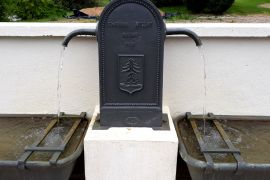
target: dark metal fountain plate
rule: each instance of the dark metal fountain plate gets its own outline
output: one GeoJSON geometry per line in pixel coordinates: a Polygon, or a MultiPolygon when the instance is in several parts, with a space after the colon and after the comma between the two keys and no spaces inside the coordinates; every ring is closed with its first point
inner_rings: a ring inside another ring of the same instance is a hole
{"type": "MultiPolygon", "coordinates": [[[[170,129],[169,121],[168,116],[168,114],[162,114],[162,123],[161,127],[152,127],[153,130],[162,131],[169,131],[170,129]]],[[[100,114],[98,114],[96,120],[93,125],[92,129],[95,130],[107,130],[112,127],[110,126],[101,126],[100,121],[100,114]]]]}
{"type": "Polygon", "coordinates": [[[165,34],[165,26],[160,14],[156,7],[150,2],[146,0],[114,0],[105,8],[101,16],[98,26],[99,59],[100,75],[100,98],[101,126],[128,127],[161,127],[162,123],[162,95],[163,63],[163,54],[165,34]]]}

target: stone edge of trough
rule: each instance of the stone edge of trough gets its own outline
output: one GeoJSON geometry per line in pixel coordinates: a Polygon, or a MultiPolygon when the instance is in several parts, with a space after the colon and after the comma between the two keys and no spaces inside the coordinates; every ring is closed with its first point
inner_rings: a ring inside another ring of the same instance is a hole
{"type": "MultiPolygon", "coordinates": [[[[260,38],[266,37],[270,38],[270,23],[169,23],[166,24],[167,28],[173,28],[177,27],[182,28],[186,28],[191,30],[198,34],[201,37],[248,37],[256,37],[260,38]]],[[[97,24],[95,23],[0,23],[0,37],[45,37],[43,36],[61,37],[65,36],[72,31],[78,29],[95,29],[97,24]]],[[[176,37],[175,35],[170,37],[176,37]]]]}

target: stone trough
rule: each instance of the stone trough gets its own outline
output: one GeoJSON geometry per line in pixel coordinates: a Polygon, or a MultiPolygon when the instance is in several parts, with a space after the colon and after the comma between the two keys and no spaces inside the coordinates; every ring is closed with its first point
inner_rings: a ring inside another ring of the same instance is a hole
{"type": "Polygon", "coordinates": [[[83,139],[88,125],[88,121],[83,112],[80,116],[74,115],[63,115],[59,118],[55,115],[37,115],[39,114],[31,115],[0,115],[0,141],[1,145],[0,152],[0,179],[16,180],[21,179],[26,180],[33,179],[46,180],[51,179],[64,180],[68,180],[72,171],[76,161],[82,152],[83,148],[83,139]]]}
{"type": "Polygon", "coordinates": [[[205,116],[201,115],[192,115],[191,113],[187,113],[186,117],[178,119],[175,123],[176,128],[179,139],[179,153],[182,158],[187,164],[191,176],[193,180],[200,180],[213,179],[224,180],[228,179],[235,180],[241,179],[250,180],[258,179],[263,180],[269,179],[270,173],[270,159],[269,155],[270,143],[269,133],[270,127],[270,117],[264,116],[229,116],[209,114],[205,116]]]}

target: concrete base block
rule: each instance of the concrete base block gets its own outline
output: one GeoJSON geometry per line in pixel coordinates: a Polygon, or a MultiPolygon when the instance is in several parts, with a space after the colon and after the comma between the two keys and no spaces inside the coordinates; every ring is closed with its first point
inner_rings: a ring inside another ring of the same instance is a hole
{"type": "Polygon", "coordinates": [[[86,180],[175,180],[177,159],[178,141],[177,137],[168,107],[163,107],[163,112],[168,115],[169,123],[169,130],[154,130],[151,128],[110,128],[106,130],[97,130],[93,128],[99,112],[97,107],[94,113],[87,133],[84,142],[85,164],[85,172],[86,180]]]}

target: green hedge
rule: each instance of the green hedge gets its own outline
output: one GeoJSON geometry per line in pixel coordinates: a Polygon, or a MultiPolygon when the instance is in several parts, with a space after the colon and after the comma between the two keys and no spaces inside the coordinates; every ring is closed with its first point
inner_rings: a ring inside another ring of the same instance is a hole
{"type": "Polygon", "coordinates": [[[86,7],[90,7],[96,5],[98,5],[99,0],[0,0],[0,21],[8,20],[7,19],[8,16],[13,16],[15,15],[23,20],[36,20],[46,18],[57,19],[57,17],[61,17],[65,15],[68,10],[76,9],[80,9],[86,7]]]}
{"type": "Polygon", "coordinates": [[[65,13],[63,9],[63,8],[58,5],[52,0],[18,0],[15,2],[16,6],[14,12],[17,16],[23,20],[28,20],[45,18],[59,16],[63,16],[65,13]]]}
{"type": "Polygon", "coordinates": [[[222,14],[222,13],[227,11],[232,5],[234,2],[234,0],[208,0],[208,1],[205,8],[205,12],[215,14],[222,14]]]}
{"type": "Polygon", "coordinates": [[[164,6],[162,7],[167,6],[172,6],[182,4],[182,0],[151,0],[156,6],[160,7],[164,6]]]}
{"type": "Polygon", "coordinates": [[[200,13],[200,12],[216,14],[221,14],[228,10],[232,5],[234,2],[234,0],[184,0],[184,3],[189,10],[196,13],[200,13]]]}
{"type": "Polygon", "coordinates": [[[6,21],[6,5],[4,1],[2,0],[0,0],[0,21],[6,21]]]}
{"type": "Polygon", "coordinates": [[[61,5],[61,6],[66,8],[70,10],[77,9],[78,9],[78,10],[83,8],[97,6],[99,2],[99,0],[55,0],[57,4],[61,5]]]}
{"type": "Polygon", "coordinates": [[[202,12],[206,6],[207,0],[183,0],[185,5],[186,5],[187,9],[188,9],[193,12],[198,13],[202,12]]]}

